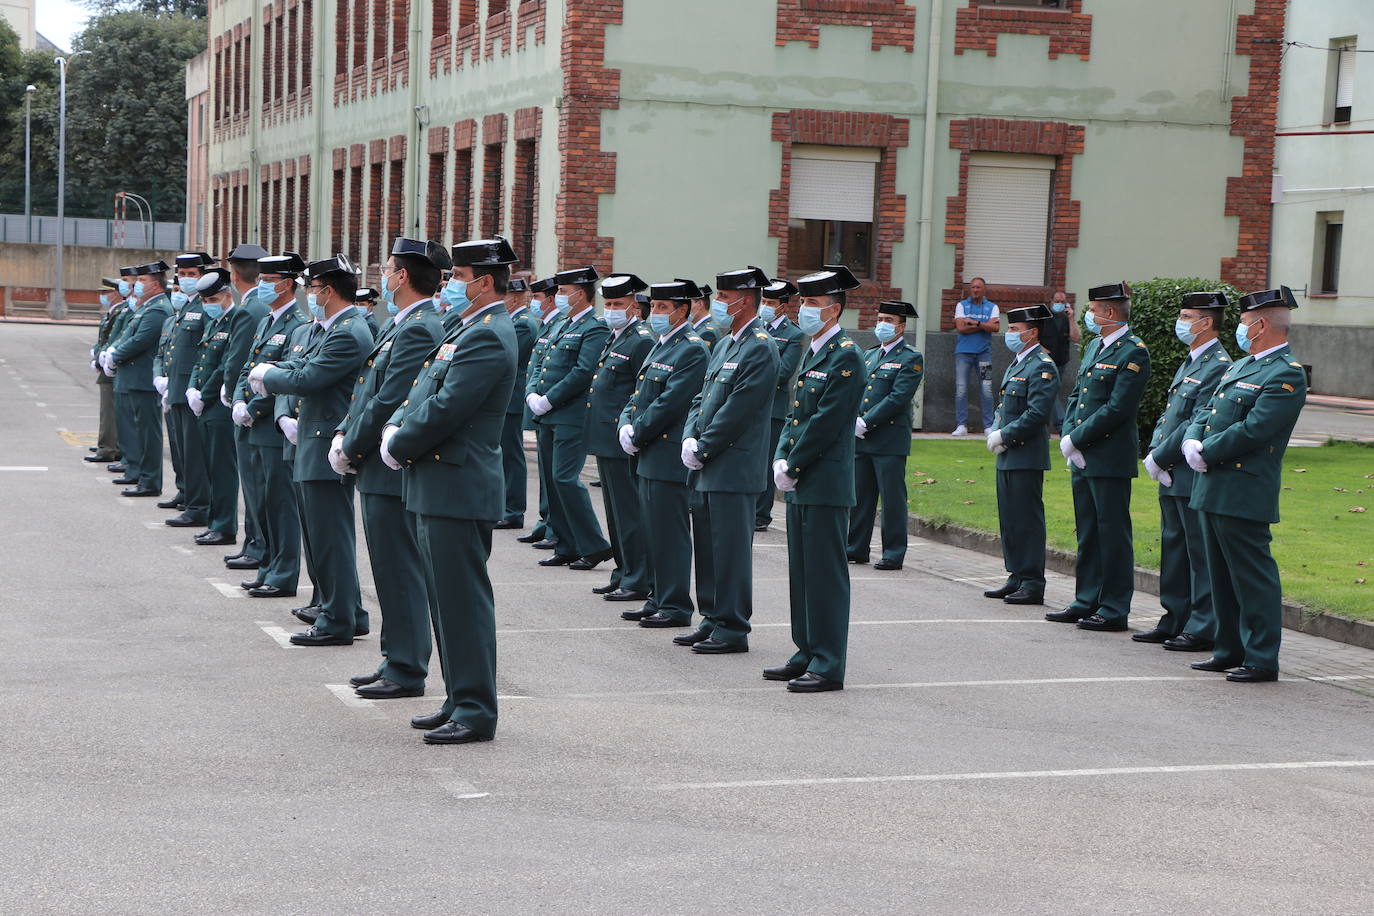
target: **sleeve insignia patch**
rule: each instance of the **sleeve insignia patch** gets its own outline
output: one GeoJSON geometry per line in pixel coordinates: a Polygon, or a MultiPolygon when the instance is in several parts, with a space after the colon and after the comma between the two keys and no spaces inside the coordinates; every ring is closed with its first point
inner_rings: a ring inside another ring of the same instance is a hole
{"type": "Polygon", "coordinates": [[[1128,363],[1126,368],[1130,371],[1135,372],[1139,372],[1141,367],[1135,362],[1128,363]]]}
{"type": "Polygon", "coordinates": [[[1040,375],[1043,380],[1052,380],[1053,376],[1050,372],[1045,372],[1040,375]]]}
{"type": "Polygon", "coordinates": [[[1291,393],[1295,391],[1294,387],[1287,383],[1282,383],[1281,387],[1284,390],[1291,393]]]}

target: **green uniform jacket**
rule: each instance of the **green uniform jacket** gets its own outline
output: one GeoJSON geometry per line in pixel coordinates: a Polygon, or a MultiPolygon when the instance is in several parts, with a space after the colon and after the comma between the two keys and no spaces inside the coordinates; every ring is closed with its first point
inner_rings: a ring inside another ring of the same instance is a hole
{"type": "Polygon", "coordinates": [[[635,390],[645,358],[654,347],[655,339],[644,321],[637,320],[624,328],[618,338],[609,339],[593,375],[587,398],[587,414],[585,422],[585,440],[588,453],[597,457],[625,459],[627,455],[620,446],[618,437],[619,419],[635,390]]]}
{"type": "Polygon", "coordinates": [[[499,440],[516,374],[517,348],[514,325],[505,309],[498,303],[452,333],[425,361],[409,398],[390,420],[399,427],[388,445],[393,455],[406,469],[403,474],[405,507],[416,514],[495,522],[504,514],[505,489],[499,440]]]}
{"type": "Polygon", "coordinates": [[[549,345],[539,377],[533,384],[533,392],[548,397],[553,409],[534,420],[539,424],[581,426],[586,422],[587,393],[600,356],[610,335],[610,330],[595,314],[590,306],[578,319],[568,319],[549,345]]]}
{"type": "Polygon", "coordinates": [[[671,335],[666,342],[656,344],[645,358],[634,393],[619,417],[617,427],[632,425],[632,442],[640,449],[636,456],[635,470],[639,477],[684,484],[688,482],[688,470],[681,462],[681,443],[683,427],[694,398],[701,390],[709,355],[701,339],[687,328],[682,327],[671,335]]]}
{"type": "Polygon", "coordinates": [[[199,351],[199,355],[188,379],[188,386],[200,390],[208,409],[220,401],[220,388],[236,379],[245,361],[252,343],[254,322],[250,315],[238,306],[225,312],[219,319],[207,324],[199,351]]]}
{"type": "MultiPolygon", "coordinates": [[[[175,314],[161,353],[160,368],[155,368],[155,374],[166,376],[168,380],[168,404],[186,404],[185,391],[190,385],[190,377],[198,359],[200,343],[205,334],[206,320],[204,316],[201,299],[197,296],[191,299],[175,314]]],[[[214,396],[218,397],[217,389],[214,396]]]]}
{"type": "MultiPolygon", "coordinates": [[[[300,413],[301,396],[296,394],[284,394],[276,395],[268,394],[272,407],[271,427],[277,430],[280,444],[283,450],[283,459],[294,463],[296,448],[281,432],[278,422],[283,416],[298,420],[300,413]]],[[[310,334],[316,322],[303,320],[289,335],[284,353],[287,359],[301,359],[310,343],[310,334]]],[[[264,425],[261,420],[255,420],[253,428],[264,425]]]]}
{"type": "Polygon", "coordinates": [[[528,383],[528,375],[531,364],[533,351],[539,334],[540,326],[527,307],[523,307],[511,316],[517,343],[517,372],[515,384],[507,410],[507,414],[523,414],[526,408],[524,400],[528,383]]]}
{"type": "Polygon", "coordinates": [[[349,400],[359,369],[372,347],[372,336],[363,317],[353,306],[349,311],[337,316],[329,328],[318,336],[313,344],[307,345],[300,357],[290,359],[267,371],[264,380],[267,390],[277,393],[300,395],[298,438],[295,459],[294,480],[301,482],[315,480],[336,480],[340,477],[329,464],[328,453],[334,433],[348,409],[349,400]]]}
{"type": "Polygon", "coordinates": [[[1150,372],[1149,353],[1142,341],[1128,331],[1104,348],[1101,337],[1095,338],[1084,353],[1068,404],[1063,429],[1084,456],[1086,466],[1081,473],[1088,477],[1134,478],[1139,474],[1139,438],[1136,421],[1139,406],[1150,372]]]}
{"type": "Polygon", "coordinates": [[[698,336],[708,351],[712,350],[720,335],[719,330],[709,315],[699,322],[690,326],[689,330],[698,336]]]}
{"type": "Polygon", "coordinates": [[[439,314],[441,325],[446,335],[452,333],[461,323],[461,310],[453,308],[448,308],[439,314]]]}
{"type": "Polygon", "coordinates": [[[1208,470],[1194,480],[1190,505],[1194,510],[1277,524],[1282,461],[1290,436],[1306,400],[1307,386],[1305,371],[1286,345],[1256,360],[1252,356],[1235,361],[1223,375],[1210,401],[1195,414],[1183,438],[1200,440],[1208,470]]]}
{"type": "Polygon", "coordinates": [[[112,321],[106,339],[106,347],[113,346],[120,338],[134,314],[134,310],[127,300],[121,300],[118,306],[119,310],[112,321]]]}
{"type": "MultiPolygon", "coordinates": [[[[696,476],[696,489],[705,492],[759,493],[766,488],[769,465],[770,423],[766,421],[776,383],[779,357],[776,346],[756,318],[741,331],[738,341],[731,335],[718,340],[701,392],[695,397],[684,428],[683,437],[698,439],[697,457],[705,466],[696,476]]],[[[853,413],[849,419],[852,439],[853,413]]]]}
{"type": "Polygon", "coordinates": [[[117,324],[122,325],[122,317],[128,308],[122,299],[110,307],[100,319],[97,336],[97,343],[91,354],[93,358],[106,348],[112,339],[114,329],[117,324]]]}
{"type": "Polygon", "coordinates": [[[1004,373],[993,427],[1002,432],[1002,442],[1008,449],[996,456],[996,469],[1001,470],[1049,470],[1051,466],[1049,448],[1049,427],[1059,389],[1059,374],[1053,358],[1042,345],[1019,361],[1013,360],[1004,373]]]}
{"type": "Polygon", "coordinates": [[[249,354],[239,373],[230,401],[244,401],[254,424],[248,428],[247,439],[252,445],[281,447],[285,444],[281,433],[275,422],[275,396],[257,396],[247,383],[248,373],[261,362],[277,362],[289,357],[290,340],[297,329],[309,325],[294,304],[274,320],[270,313],[257,322],[249,354]]]}
{"type": "Polygon", "coordinates": [[[856,449],[859,454],[907,456],[911,451],[912,404],[923,379],[923,356],[918,349],[902,341],[884,356],[881,348],[870,349],[863,354],[866,371],[866,386],[858,414],[868,427],[865,436],[857,440],[856,449]]]}
{"type": "Polygon", "coordinates": [[[528,365],[526,385],[522,397],[535,392],[541,376],[549,348],[567,319],[559,315],[547,320],[540,320],[536,329],[536,335],[528,365]]]}
{"type": "Polygon", "coordinates": [[[856,442],[854,423],[865,391],[866,377],[864,358],[852,340],[841,330],[821,346],[817,353],[806,352],[797,381],[795,402],[789,413],[774,458],[787,461],[789,475],[797,481],[795,489],[785,495],[786,502],[802,505],[849,507],[855,505],[854,469],[856,442]]]}
{"type": "Polygon", "coordinates": [[[117,370],[114,379],[114,392],[119,393],[134,391],[154,391],[152,367],[163,323],[171,315],[169,299],[164,295],[158,294],[134,311],[113,345],[113,361],[117,370]]]}
{"type": "Polygon", "coordinates": [[[778,347],[779,359],[779,370],[777,384],[773,398],[771,418],[775,420],[784,419],[792,405],[794,382],[803,354],[806,337],[796,325],[784,316],[780,320],[776,327],[765,328],[778,347]]]}
{"type": "Polygon", "coordinates": [[[400,323],[390,322],[383,330],[357,377],[346,414],[336,431],[344,433],[342,448],[349,460],[358,470],[357,481],[359,492],[401,497],[402,493],[401,474],[387,467],[381,459],[379,448],[381,432],[394,412],[416,387],[421,365],[444,338],[442,321],[426,299],[411,310],[400,323]]]}
{"type": "Polygon", "coordinates": [[[1222,377],[1232,364],[1231,358],[1218,341],[1195,359],[1187,358],[1178,368],[1171,383],[1165,412],[1157,421],[1150,444],[1150,451],[1159,466],[1170,473],[1172,486],[1159,485],[1161,494],[1187,498],[1191,495],[1195,473],[1184,460],[1182,446],[1188,426],[1199,407],[1208,403],[1222,377]]]}

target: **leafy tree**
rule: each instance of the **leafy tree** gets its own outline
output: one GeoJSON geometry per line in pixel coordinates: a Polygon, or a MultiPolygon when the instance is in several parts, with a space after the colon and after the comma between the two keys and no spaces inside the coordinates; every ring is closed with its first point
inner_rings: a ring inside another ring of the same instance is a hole
{"type": "Polygon", "coordinates": [[[206,19],[208,15],[208,3],[203,0],[85,0],[84,5],[99,15],[121,12],[138,12],[146,15],[175,14],[194,19],[206,19]]]}
{"type": "Polygon", "coordinates": [[[51,185],[55,184],[57,72],[50,52],[39,50],[19,50],[18,37],[5,21],[0,19],[0,212],[22,213],[24,190],[25,86],[34,85],[37,89],[30,95],[31,117],[31,162],[34,188],[33,199],[36,212],[48,212],[43,208],[52,195],[51,185]]]}

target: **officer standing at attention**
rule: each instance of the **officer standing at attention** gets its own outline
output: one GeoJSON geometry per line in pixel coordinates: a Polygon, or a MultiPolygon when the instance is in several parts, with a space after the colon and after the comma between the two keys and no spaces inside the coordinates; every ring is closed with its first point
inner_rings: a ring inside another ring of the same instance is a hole
{"type": "Polygon", "coordinates": [[[323,314],[302,356],[275,365],[260,362],[247,376],[256,393],[300,394],[294,479],[301,484],[302,512],[316,573],[317,598],[320,609],[315,622],[307,631],[291,635],[292,644],[306,646],[350,645],[355,636],[368,632],[361,607],[356,561],[356,540],[354,518],[354,482],[351,476],[342,477],[329,465],[329,450],[334,432],[345,415],[358,371],[372,348],[372,336],[353,302],[358,279],[348,258],[337,256],[310,264],[306,270],[307,300],[312,314],[323,314]]]}
{"type": "Polygon", "coordinates": [[[610,335],[609,328],[596,317],[594,308],[595,284],[600,275],[590,266],[557,273],[558,292],[555,298],[560,311],[567,311],[567,320],[550,343],[539,378],[531,380],[531,391],[525,399],[538,424],[553,429],[548,439],[549,452],[540,456],[550,467],[550,522],[557,543],[554,555],[540,562],[540,566],[569,566],[574,569],[589,570],[614,556],[590,504],[590,497],[579,477],[587,456],[585,429],[587,414],[587,395],[596,365],[610,335]]]}
{"type": "MultiPolygon", "coordinates": [[[[282,458],[288,467],[297,511],[297,524],[300,535],[300,551],[310,585],[311,599],[306,605],[289,609],[290,613],[300,621],[313,625],[319,614],[321,591],[311,548],[302,482],[296,477],[296,464],[301,396],[282,394],[271,398],[273,406],[272,423],[282,435],[282,458]]],[[[285,356],[287,360],[302,359],[310,345],[320,334],[324,308],[316,302],[312,308],[307,297],[307,310],[311,319],[298,326],[289,336],[285,356]]],[[[366,615],[359,604],[356,620],[365,621],[366,615]]],[[[258,393],[248,381],[251,392],[258,393]]],[[[359,623],[359,630],[365,629],[365,624],[359,623]]]]}
{"type": "Polygon", "coordinates": [[[882,301],[874,330],[879,345],[864,354],[866,386],[853,432],[856,437],[855,487],[857,500],[849,520],[847,554],[850,563],[868,563],[877,503],[882,502],[881,532],[882,556],[873,567],[878,570],[901,570],[908,544],[906,467],[912,441],[912,404],[923,378],[923,354],[904,340],[907,319],[917,317],[915,307],[904,301],[882,301]]]}
{"type": "Polygon", "coordinates": [[[459,744],[493,739],[497,723],[495,601],[488,571],[493,525],[503,516],[504,498],[500,437],[516,376],[517,346],[514,327],[503,304],[515,255],[505,238],[466,242],[453,248],[454,274],[463,283],[469,304],[460,312],[460,324],[424,362],[408,397],[383,431],[381,453],[389,467],[404,468],[405,505],[417,518],[417,536],[435,593],[434,629],[446,691],[445,700],[438,713],[412,717],[411,726],[426,730],[422,740],[430,744],[459,744]]]}
{"type": "MultiPolygon", "coordinates": [[[[535,342],[532,348],[522,398],[526,398],[536,387],[549,347],[565,320],[564,313],[555,305],[556,281],[552,277],[534,281],[530,286],[530,308],[537,321],[535,342]]],[[[531,544],[540,549],[553,549],[557,542],[548,523],[552,468],[548,467],[545,455],[551,453],[552,442],[543,443],[543,437],[552,437],[552,428],[534,422],[533,416],[526,403],[524,414],[525,427],[536,433],[536,478],[538,483],[540,520],[529,534],[517,537],[518,542],[531,544]]]]}
{"type": "MultiPolygon", "coordinates": [[[[797,287],[786,280],[776,278],[762,291],[763,301],[759,310],[759,320],[777,345],[779,354],[779,376],[772,403],[770,435],[768,449],[770,456],[775,451],[782,432],[784,420],[793,399],[793,385],[803,353],[804,335],[785,313],[791,298],[797,294],[797,287]]],[[[760,494],[755,515],[755,532],[767,531],[771,523],[775,489],[772,476],[768,475],[765,488],[760,494]]]]}
{"type": "Polygon", "coordinates": [[[209,506],[209,483],[202,440],[196,418],[187,406],[185,393],[204,333],[205,323],[195,285],[206,269],[214,264],[214,259],[204,251],[178,254],[174,260],[178,288],[170,296],[174,310],[155,370],[154,384],[166,405],[167,435],[178,492],[166,504],[158,503],[161,508],[181,508],[181,513],[164,521],[169,527],[197,527],[205,525],[209,506]]]}
{"type": "Polygon", "coordinates": [[[96,380],[99,396],[99,412],[97,444],[92,453],[85,456],[83,460],[93,463],[107,463],[119,461],[120,457],[115,422],[115,413],[112,380],[101,371],[95,359],[108,345],[112,329],[119,317],[126,309],[123,301],[115,296],[121,282],[112,278],[101,278],[102,289],[99,298],[103,311],[98,328],[96,345],[91,351],[92,358],[91,368],[96,371],[96,380]]]}
{"type": "Polygon", "coordinates": [[[1224,292],[1185,293],[1173,332],[1190,349],[1187,357],[1178,367],[1171,382],[1166,409],[1157,422],[1144,465],[1149,476],[1159,484],[1160,524],[1160,565],[1159,598],[1166,612],[1152,630],[1131,635],[1134,641],[1161,644],[1176,651],[1206,651],[1212,649],[1216,621],[1199,514],[1189,506],[1195,475],[1183,458],[1182,443],[1195,411],[1210,400],[1222,376],[1233,363],[1218,339],[1228,302],[1224,292]]]}
{"type": "Polygon", "coordinates": [[[1134,587],[1134,562],[1130,508],[1132,479],[1138,475],[1138,434],[1135,417],[1150,374],[1150,356],[1143,342],[1129,331],[1130,287],[1124,282],[1091,288],[1084,322],[1088,331],[1097,336],[1084,353],[1067,410],[1060,450],[1070,465],[1077,543],[1075,601],[1063,610],[1045,614],[1047,621],[1076,623],[1080,629],[1109,632],[1125,631],[1134,587]]]}
{"type": "Polygon", "coordinates": [[[711,313],[712,288],[709,283],[699,284],[700,297],[692,302],[690,320],[690,330],[700,338],[708,350],[712,349],[720,334],[720,330],[716,325],[711,313]]]}
{"type": "Polygon", "coordinates": [[[593,375],[587,398],[586,436],[588,452],[595,456],[610,540],[616,564],[608,585],[592,589],[608,601],[646,601],[653,583],[645,543],[646,523],[630,459],[619,443],[620,417],[636,388],[645,357],[654,345],[654,339],[640,317],[636,294],[649,286],[633,274],[614,274],[602,282],[603,319],[611,331],[593,375]]]}
{"type": "Polygon", "coordinates": [[[1050,469],[1048,435],[1059,390],[1059,377],[1054,355],[1042,345],[1042,336],[1052,320],[1052,312],[1041,304],[1007,311],[1008,327],[1003,340],[1015,356],[1005,372],[1000,388],[999,403],[987,441],[987,448],[996,455],[996,487],[1001,547],[1008,578],[1003,587],[985,591],[983,596],[1015,605],[1041,605],[1044,596],[1046,529],[1043,495],[1044,472],[1050,469]]]}
{"type": "Polygon", "coordinates": [[[1205,671],[1227,671],[1228,682],[1276,681],[1282,624],[1282,592],[1279,571],[1271,553],[1271,525],[1279,520],[1278,506],[1283,456],[1307,395],[1306,373],[1287,345],[1292,310],[1298,305],[1289,287],[1248,294],[1240,300],[1241,317],[1235,339],[1247,356],[1236,361],[1223,375],[1210,401],[1191,420],[1182,447],[1186,462],[1199,475],[1194,481],[1190,506],[1200,513],[1217,623],[1213,656],[1190,667],[1205,671]]]}
{"type": "Polygon", "coordinates": [[[690,626],[694,609],[690,596],[692,549],[689,509],[688,471],[681,461],[681,432],[693,400],[700,391],[709,356],[705,347],[687,326],[691,300],[700,294],[695,282],[679,279],[671,283],[651,284],[649,326],[657,341],[643,362],[635,390],[619,418],[618,441],[625,454],[632,456],[644,518],[653,522],[645,537],[652,592],[643,608],[622,612],[622,619],[638,621],[640,626],[651,628],[690,626]]]}
{"type": "MultiPolygon", "coordinates": [[[[262,479],[252,460],[252,443],[245,427],[236,423],[234,434],[236,457],[244,506],[244,538],[239,553],[224,557],[226,568],[239,570],[260,568],[268,554],[268,548],[260,531],[263,526],[261,519],[265,510],[262,479]]],[[[239,306],[250,319],[253,328],[270,312],[277,309],[288,292],[294,304],[295,287],[283,290],[281,282],[269,282],[266,294],[260,287],[261,260],[269,255],[265,248],[253,243],[243,243],[231,250],[225,258],[239,306]]],[[[267,425],[276,426],[268,415],[267,425]]]]}
{"type": "Polygon", "coordinates": [[[527,471],[523,432],[525,424],[526,407],[524,399],[532,353],[538,333],[538,321],[525,301],[529,296],[529,287],[525,280],[513,279],[507,294],[506,306],[516,334],[517,344],[517,368],[516,383],[507,411],[501,442],[505,488],[505,514],[495,527],[501,530],[515,530],[524,528],[524,517],[527,506],[527,471]]]}
{"type": "Polygon", "coordinates": [[[120,492],[125,497],[150,497],[161,495],[163,468],[163,432],[160,399],[153,384],[152,367],[163,324],[171,314],[170,302],[163,291],[168,264],[160,260],[138,267],[132,291],[136,303],[120,336],[104,351],[101,365],[114,379],[120,442],[127,470],[115,483],[132,485],[120,492]]]}
{"type": "Polygon", "coordinates": [[[770,458],[767,452],[769,424],[760,422],[768,413],[778,377],[778,348],[757,318],[763,288],[772,282],[760,268],[751,266],[717,275],[717,294],[711,306],[713,320],[730,334],[718,340],[702,390],[694,400],[682,433],[681,463],[697,473],[694,486],[702,493],[711,537],[712,613],[693,634],[679,638],[698,637],[690,646],[695,654],[747,653],[752,611],[752,546],[753,522],[759,493],[764,489],[770,458]]]}
{"type": "Polygon", "coordinates": [[[785,664],[763,670],[764,679],[786,681],[790,692],[820,692],[844,689],[851,587],[845,558],[849,510],[854,504],[855,437],[852,426],[865,390],[866,371],[863,356],[838,323],[849,291],[861,285],[848,268],[837,265],[799,279],[799,325],[811,341],[802,363],[786,428],[773,458],[772,473],[777,488],[786,494],[791,630],[797,651],[785,664]]]}
{"type": "MultiPolygon", "coordinates": [[[[121,414],[121,400],[114,388],[113,381],[114,371],[105,367],[105,353],[122,335],[134,313],[137,302],[132,292],[138,269],[132,265],[119,268],[119,278],[116,282],[120,300],[117,312],[111,322],[101,349],[95,353],[95,367],[110,385],[111,398],[117,440],[124,420],[121,414]]],[[[105,467],[107,471],[123,477],[127,470],[121,445],[119,458],[105,467]]]]}
{"type": "Polygon", "coordinates": [[[209,511],[206,531],[194,536],[195,543],[204,546],[230,545],[236,542],[239,479],[231,413],[220,397],[221,388],[236,381],[252,345],[254,323],[250,315],[232,302],[230,271],[213,267],[198,282],[196,290],[205,319],[205,328],[197,359],[189,375],[184,397],[191,412],[196,418],[209,485],[209,511]]]}
{"type": "MultiPolygon", "coordinates": [[[[271,311],[256,323],[248,359],[239,368],[233,387],[231,418],[238,429],[238,440],[247,442],[247,465],[239,451],[239,477],[246,496],[250,480],[259,490],[259,528],[265,558],[259,563],[247,557],[228,562],[259,570],[254,578],[239,583],[255,598],[292,597],[297,593],[301,551],[301,527],[296,491],[292,483],[293,463],[285,454],[286,439],[275,420],[275,398],[257,395],[248,384],[248,373],[260,363],[278,362],[288,357],[291,336],[305,324],[292,289],[263,304],[271,311]]],[[[245,497],[245,534],[250,511],[245,497]]],[[[269,264],[279,271],[287,268],[274,260],[269,264]]]]}

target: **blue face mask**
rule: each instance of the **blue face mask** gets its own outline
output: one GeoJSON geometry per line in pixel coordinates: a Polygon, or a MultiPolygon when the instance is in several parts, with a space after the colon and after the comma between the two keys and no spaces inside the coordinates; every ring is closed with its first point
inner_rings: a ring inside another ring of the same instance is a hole
{"type": "Polygon", "coordinates": [[[441,292],[441,300],[446,307],[464,311],[468,308],[471,303],[467,295],[468,282],[452,278],[446,284],[441,292]]]}
{"type": "Polygon", "coordinates": [[[270,304],[274,302],[277,297],[277,292],[274,283],[264,280],[260,280],[257,285],[258,299],[265,304],[270,304]]]}
{"type": "Polygon", "coordinates": [[[874,333],[879,342],[885,344],[889,343],[897,336],[895,325],[886,322],[882,322],[875,325],[874,329],[874,333]]]}
{"type": "Polygon", "coordinates": [[[140,280],[135,282],[132,289],[133,298],[140,299],[146,294],[146,288],[144,282],[140,280]]]}
{"type": "Polygon", "coordinates": [[[1013,353],[1019,353],[1026,345],[1021,331],[1007,331],[1004,335],[1004,342],[1008,349],[1013,353]]]}
{"type": "Polygon", "coordinates": [[[821,331],[825,323],[821,316],[822,307],[804,305],[799,307],[798,322],[800,330],[805,334],[813,337],[821,331]]]}
{"type": "Polygon", "coordinates": [[[317,294],[310,292],[307,296],[307,308],[315,320],[322,320],[325,316],[324,308],[318,304],[317,298],[317,294]]]}
{"type": "Polygon", "coordinates": [[[661,337],[669,333],[673,327],[671,319],[669,315],[656,313],[650,315],[648,320],[652,331],[661,337]]]}
{"type": "Polygon", "coordinates": [[[431,300],[433,310],[436,312],[443,312],[443,305],[441,297],[436,297],[431,300]]]}
{"type": "Polygon", "coordinates": [[[770,324],[776,320],[777,315],[775,307],[765,304],[760,306],[757,314],[764,324],[770,324]]]}
{"type": "Polygon", "coordinates": [[[1253,347],[1253,341],[1249,336],[1249,326],[1242,323],[1237,325],[1235,336],[1236,341],[1241,350],[1247,353],[1251,352],[1253,347]]]}
{"type": "Polygon", "coordinates": [[[728,304],[718,298],[712,300],[710,306],[710,313],[713,320],[719,326],[729,328],[732,324],[732,319],[729,310],[728,304]]]}
{"type": "Polygon", "coordinates": [[[130,295],[132,291],[131,283],[122,279],[117,281],[117,285],[118,291],[121,297],[127,299],[130,295]]]}
{"type": "Polygon", "coordinates": [[[205,316],[212,320],[218,320],[224,314],[225,310],[223,306],[208,302],[203,302],[202,306],[205,316]]]}
{"type": "Polygon", "coordinates": [[[197,278],[185,277],[180,277],[177,281],[178,287],[182,293],[189,297],[195,295],[197,291],[197,278]]]}
{"type": "Polygon", "coordinates": [[[400,309],[398,305],[393,301],[387,301],[385,304],[388,314],[394,316],[398,314],[400,309]]]}
{"type": "Polygon", "coordinates": [[[1185,345],[1191,347],[1198,335],[1192,331],[1193,323],[1178,319],[1176,322],[1174,331],[1177,338],[1185,345]]]}
{"type": "Polygon", "coordinates": [[[170,299],[174,310],[179,310],[187,304],[190,300],[188,296],[179,290],[172,292],[170,299]]]}
{"type": "Polygon", "coordinates": [[[1090,333],[1096,335],[1101,334],[1102,330],[1102,326],[1097,321],[1093,313],[1089,311],[1084,314],[1084,326],[1090,333]]]}
{"type": "Polygon", "coordinates": [[[1051,306],[1052,312],[1056,314],[1062,313],[1065,309],[1065,303],[1061,302],[1053,302],[1051,306]]]}
{"type": "Polygon", "coordinates": [[[543,319],[543,308],[540,300],[532,298],[528,305],[529,310],[532,316],[537,320],[543,319]]]}
{"type": "Polygon", "coordinates": [[[617,330],[626,326],[629,322],[628,312],[624,309],[608,309],[603,309],[603,317],[607,325],[613,330],[617,330]]]}
{"type": "Polygon", "coordinates": [[[557,310],[562,314],[567,315],[571,309],[571,305],[569,297],[564,294],[556,294],[554,298],[554,303],[557,310]]]}
{"type": "Polygon", "coordinates": [[[107,309],[110,307],[110,298],[108,294],[103,293],[99,295],[99,300],[102,306],[107,309]]]}

